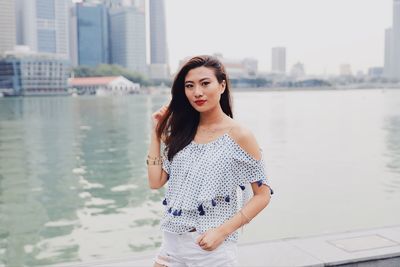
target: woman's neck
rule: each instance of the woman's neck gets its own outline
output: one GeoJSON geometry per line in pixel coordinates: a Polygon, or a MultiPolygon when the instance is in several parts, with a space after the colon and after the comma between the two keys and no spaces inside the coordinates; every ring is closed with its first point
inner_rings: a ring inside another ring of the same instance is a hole
{"type": "Polygon", "coordinates": [[[223,122],[226,116],[226,114],[225,114],[220,106],[219,106],[214,109],[207,112],[200,113],[200,117],[199,126],[204,126],[206,127],[219,124],[223,122]]]}

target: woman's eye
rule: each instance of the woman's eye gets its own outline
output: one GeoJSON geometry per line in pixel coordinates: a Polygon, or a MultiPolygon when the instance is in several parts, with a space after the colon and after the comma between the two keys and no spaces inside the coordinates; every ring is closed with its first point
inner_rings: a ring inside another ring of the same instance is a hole
{"type": "Polygon", "coordinates": [[[207,86],[210,82],[203,82],[202,84],[203,86],[207,86]]]}
{"type": "Polygon", "coordinates": [[[187,84],[188,85],[184,85],[186,86],[184,87],[189,89],[193,87],[191,84],[187,84]]]}

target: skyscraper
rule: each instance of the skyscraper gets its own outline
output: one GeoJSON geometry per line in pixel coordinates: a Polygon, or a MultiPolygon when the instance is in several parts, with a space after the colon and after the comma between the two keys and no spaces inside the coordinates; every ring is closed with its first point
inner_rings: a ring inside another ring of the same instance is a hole
{"type": "Polygon", "coordinates": [[[133,5],[135,1],[133,0],[103,0],[102,2],[109,8],[115,8],[125,6],[131,6],[133,5]]]}
{"type": "Polygon", "coordinates": [[[388,28],[385,32],[385,49],[384,68],[384,76],[388,78],[392,78],[393,75],[392,70],[392,59],[393,61],[392,54],[393,41],[392,34],[392,28],[388,28]]]}
{"type": "Polygon", "coordinates": [[[390,50],[390,52],[392,60],[390,66],[391,64],[391,74],[392,78],[393,78],[400,81],[400,0],[394,0],[393,5],[393,23],[391,36],[393,45],[390,50]]]}
{"type": "Polygon", "coordinates": [[[109,49],[108,42],[109,44],[108,31],[108,16],[106,7],[104,5],[100,4],[78,3],[76,7],[77,25],[77,48],[78,64],[80,65],[95,66],[104,63],[104,64],[109,63],[109,49]]]}
{"type": "Polygon", "coordinates": [[[0,54],[6,51],[13,49],[16,44],[16,29],[15,20],[16,22],[15,15],[15,0],[1,0],[0,3],[0,54]]]}
{"type": "Polygon", "coordinates": [[[111,63],[120,65],[131,70],[144,74],[147,74],[146,54],[146,36],[145,13],[133,6],[113,8],[109,11],[110,16],[110,31],[111,63]]]}
{"type": "Polygon", "coordinates": [[[70,7],[69,12],[69,50],[71,65],[74,67],[78,66],[78,52],[77,35],[78,37],[77,28],[78,21],[77,16],[77,11],[76,4],[74,4],[70,7]]]}
{"type": "Polygon", "coordinates": [[[151,48],[150,59],[151,57],[150,63],[156,63],[167,64],[167,49],[166,34],[165,15],[164,0],[150,0],[149,3],[150,30],[150,44],[151,48]]]}
{"type": "Polygon", "coordinates": [[[272,48],[272,56],[271,69],[273,73],[280,74],[285,74],[286,72],[286,48],[284,47],[276,47],[272,48]]]}
{"type": "Polygon", "coordinates": [[[16,0],[17,20],[17,44],[29,46],[32,51],[50,53],[61,55],[68,59],[69,55],[69,40],[68,9],[70,1],[66,0],[16,0]]]}
{"type": "Polygon", "coordinates": [[[168,56],[168,50],[166,36],[166,26],[165,9],[164,0],[149,0],[149,9],[150,31],[150,76],[154,79],[166,79],[169,77],[168,56]]]}

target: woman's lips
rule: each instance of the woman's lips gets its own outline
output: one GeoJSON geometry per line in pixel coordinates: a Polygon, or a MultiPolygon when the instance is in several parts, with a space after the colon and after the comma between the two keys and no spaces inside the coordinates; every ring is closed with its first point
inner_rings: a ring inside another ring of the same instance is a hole
{"type": "Polygon", "coordinates": [[[207,100],[198,100],[194,102],[199,106],[203,105],[206,101],[207,100]]]}

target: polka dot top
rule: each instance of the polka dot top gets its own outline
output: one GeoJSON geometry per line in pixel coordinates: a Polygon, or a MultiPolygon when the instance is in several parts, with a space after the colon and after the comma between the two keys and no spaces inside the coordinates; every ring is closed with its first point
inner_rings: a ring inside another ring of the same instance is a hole
{"type": "MultiPolygon", "coordinates": [[[[270,188],[265,174],[263,159],[256,160],[241,147],[226,133],[215,140],[204,144],[200,144],[193,141],[176,154],[171,161],[164,159],[162,167],[168,175],[168,180],[165,198],[163,202],[165,211],[161,224],[161,230],[177,233],[183,233],[195,228],[201,233],[211,228],[216,228],[235,215],[238,211],[249,199],[252,195],[251,183],[257,183],[259,187],[265,184],[270,188]]],[[[239,232],[235,231],[225,240],[237,241],[239,232]]]]}

